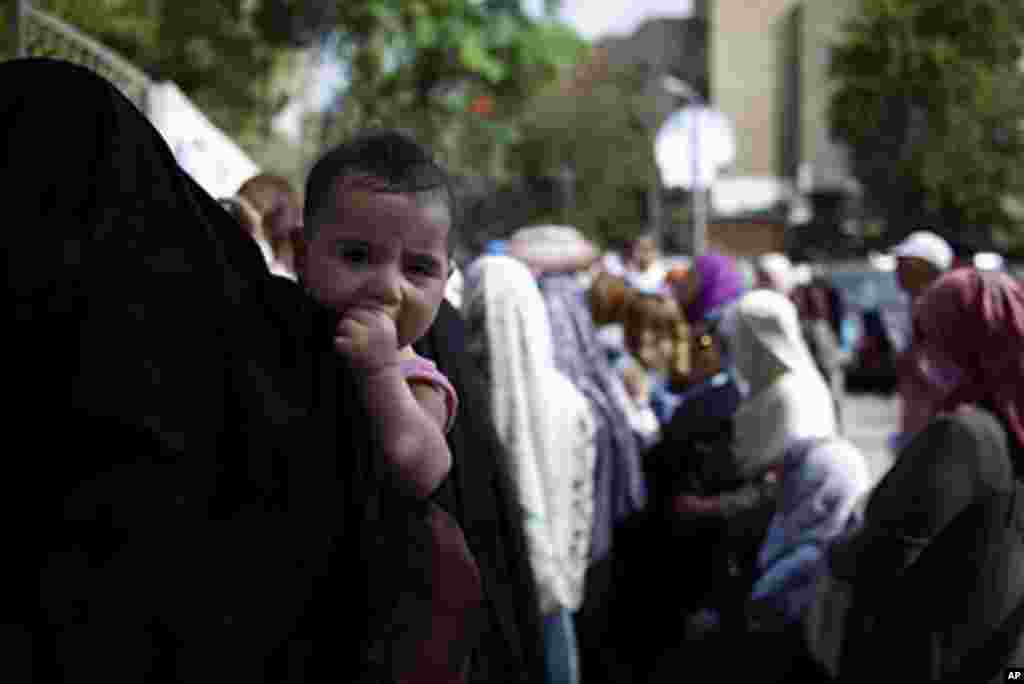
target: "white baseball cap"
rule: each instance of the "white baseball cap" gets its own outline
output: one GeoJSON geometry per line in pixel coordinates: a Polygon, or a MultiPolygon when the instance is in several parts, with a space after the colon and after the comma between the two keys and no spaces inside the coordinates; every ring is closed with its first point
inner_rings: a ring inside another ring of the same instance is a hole
{"type": "Polygon", "coordinates": [[[769,277],[775,289],[786,294],[790,293],[796,285],[793,265],[789,258],[782,253],[774,252],[759,256],[757,263],[757,268],[769,277]]]}
{"type": "Polygon", "coordinates": [[[946,240],[931,231],[915,231],[891,250],[892,255],[898,257],[916,257],[928,262],[941,271],[948,270],[953,263],[954,255],[952,248],[946,240]]]}

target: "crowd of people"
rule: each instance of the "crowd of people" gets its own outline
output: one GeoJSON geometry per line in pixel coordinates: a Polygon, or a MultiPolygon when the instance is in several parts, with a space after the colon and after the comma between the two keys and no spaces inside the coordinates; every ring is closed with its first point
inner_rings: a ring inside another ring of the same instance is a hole
{"type": "Polygon", "coordinates": [[[13,231],[6,252],[13,335],[11,442],[33,452],[15,459],[5,492],[13,582],[4,629],[14,657],[8,666],[42,680],[577,684],[719,680],[741,670],[761,681],[860,682],[883,675],[925,681],[1001,682],[1003,667],[1024,667],[1024,498],[1016,496],[1024,467],[1024,286],[1006,274],[950,267],[930,237],[912,236],[897,248],[900,283],[913,293],[914,338],[903,366],[929,403],[903,427],[893,468],[877,483],[839,423],[843,358],[840,304],[821,279],[796,278],[782,254],[747,262],[711,251],[680,265],[661,260],[653,235],[640,235],[625,254],[610,256],[569,226],[527,227],[457,265],[458,213],[446,171],[408,134],[386,130],[360,132],[317,161],[301,194],[278,176],[259,175],[229,198],[211,198],[178,166],[159,134],[116,88],[84,68],[42,58],[0,64],[6,87],[0,103],[13,231]]]}

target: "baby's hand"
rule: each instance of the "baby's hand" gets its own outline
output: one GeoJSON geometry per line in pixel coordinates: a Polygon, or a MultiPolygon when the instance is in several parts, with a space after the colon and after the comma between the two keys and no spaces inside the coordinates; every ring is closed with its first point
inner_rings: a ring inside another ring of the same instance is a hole
{"type": "Polygon", "coordinates": [[[368,373],[373,373],[399,364],[399,352],[397,344],[397,332],[394,320],[385,313],[374,309],[354,308],[347,313],[338,324],[334,341],[335,349],[350,361],[356,369],[368,373]]]}

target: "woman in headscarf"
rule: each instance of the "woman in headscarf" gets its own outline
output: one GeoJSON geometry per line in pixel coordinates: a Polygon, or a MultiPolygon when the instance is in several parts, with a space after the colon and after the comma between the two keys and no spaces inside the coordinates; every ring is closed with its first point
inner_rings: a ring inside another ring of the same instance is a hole
{"type": "Polygon", "coordinates": [[[741,295],[740,277],[729,258],[711,254],[697,258],[688,275],[697,274],[690,281],[673,281],[677,302],[693,316],[686,364],[687,374],[676,372],[671,416],[663,429],[661,441],[644,455],[644,470],[649,489],[649,506],[643,514],[634,516],[618,535],[613,622],[618,626],[612,639],[631,678],[646,676],[661,653],[675,646],[684,627],[675,631],[638,628],[642,624],[698,622],[713,612],[718,622],[741,623],[745,591],[737,586],[737,570],[747,577],[752,571],[757,548],[770,516],[772,486],[757,475],[749,478],[721,469],[719,462],[731,462],[732,417],[741,400],[740,390],[715,330],[720,310],[741,295]]]}
{"type": "Polygon", "coordinates": [[[0,124],[8,219],[23,228],[5,242],[8,299],[15,331],[7,388],[18,398],[9,415],[8,440],[31,445],[32,456],[13,460],[2,497],[7,521],[32,520],[32,525],[8,525],[7,565],[21,590],[8,596],[4,635],[39,680],[154,681],[423,681],[419,665],[438,654],[419,651],[433,629],[433,615],[450,610],[451,586],[473,578],[447,574],[448,560],[468,554],[458,527],[438,530],[426,504],[401,493],[376,459],[353,376],[330,346],[335,320],[288,280],[271,277],[255,244],[178,165],[160,134],[114,86],[84,68],[49,60],[20,60],[1,64],[0,124]]]}
{"type": "Polygon", "coordinates": [[[696,585],[686,588],[702,600],[704,622],[691,620],[690,634],[683,634],[681,646],[662,661],[654,681],[669,681],[683,667],[719,663],[729,652],[742,651],[759,664],[758,676],[768,681],[794,681],[805,674],[821,675],[803,643],[802,615],[808,606],[826,544],[856,523],[855,504],[868,487],[867,465],[858,450],[838,437],[828,391],[803,340],[795,308],[788,298],[769,290],[755,290],[725,309],[717,330],[746,394],[736,410],[730,449],[718,448],[695,469],[697,485],[711,491],[725,489],[718,495],[686,493],[676,496],[676,509],[687,514],[686,522],[695,530],[708,530],[701,547],[696,531],[692,535],[696,549],[708,548],[713,563],[705,576],[691,574],[696,585]]]}
{"type": "Polygon", "coordinates": [[[594,508],[595,420],[585,397],[556,366],[556,354],[548,312],[533,275],[522,262],[507,256],[484,256],[473,263],[467,271],[464,310],[470,337],[469,350],[481,377],[487,380],[494,425],[507,454],[509,470],[522,510],[530,562],[535,578],[544,625],[547,681],[575,683],[580,679],[572,615],[582,604],[586,569],[589,561],[594,508]]]}
{"type": "Polygon", "coordinates": [[[865,459],[855,446],[839,437],[829,392],[805,343],[795,307],[786,297],[766,289],[749,293],[725,311],[720,327],[739,374],[749,387],[749,394],[737,411],[734,443],[737,467],[751,476],[761,471],[778,479],[777,506],[758,554],[749,610],[755,631],[750,644],[766,667],[762,674],[766,681],[789,681],[797,677],[795,668],[810,665],[810,657],[803,643],[802,621],[812,598],[817,575],[823,570],[824,553],[833,540],[859,525],[856,506],[871,484],[865,459]]]}
{"type": "Polygon", "coordinates": [[[596,456],[594,490],[594,514],[585,598],[577,617],[582,670],[588,681],[606,668],[602,665],[608,622],[606,599],[610,592],[611,560],[615,553],[615,536],[617,527],[632,514],[643,509],[647,497],[640,455],[640,444],[630,419],[630,400],[624,381],[612,368],[598,340],[583,289],[572,274],[550,274],[541,277],[539,283],[551,322],[555,346],[556,367],[568,377],[587,399],[596,422],[596,456]]]}
{"type": "Polygon", "coordinates": [[[731,257],[715,252],[708,252],[696,258],[685,279],[682,279],[674,289],[678,301],[690,323],[695,324],[709,319],[724,306],[738,298],[745,290],[743,276],[735,260],[731,257]]]}
{"type": "Polygon", "coordinates": [[[745,291],[742,274],[733,258],[714,252],[710,252],[696,258],[686,277],[671,281],[672,292],[679,307],[684,313],[688,323],[691,340],[686,349],[690,357],[684,372],[674,372],[666,384],[656,390],[655,404],[666,406],[662,418],[665,423],[671,422],[673,412],[685,402],[710,390],[731,383],[731,377],[721,374],[728,368],[723,365],[720,350],[709,333],[716,323],[723,308],[740,297],[745,291]]]}
{"type": "Polygon", "coordinates": [[[1024,467],[1024,287],[1003,273],[960,269],[944,275],[923,293],[914,312],[921,340],[921,371],[942,399],[942,412],[908,443],[868,501],[863,527],[857,535],[830,550],[830,567],[836,577],[852,582],[853,605],[846,622],[846,638],[841,656],[839,682],[861,682],[875,676],[933,681],[1002,682],[1004,668],[1024,664],[1021,604],[1024,599],[1024,510],[1020,480],[1024,467]]]}
{"type": "Polygon", "coordinates": [[[745,388],[745,398],[735,415],[734,448],[738,475],[751,475],[779,462],[786,449],[798,440],[836,435],[835,415],[829,391],[803,339],[795,306],[788,298],[768,290],[755,290],[742,298],[723,318],[720,328],[740,384],[745,388]]]}

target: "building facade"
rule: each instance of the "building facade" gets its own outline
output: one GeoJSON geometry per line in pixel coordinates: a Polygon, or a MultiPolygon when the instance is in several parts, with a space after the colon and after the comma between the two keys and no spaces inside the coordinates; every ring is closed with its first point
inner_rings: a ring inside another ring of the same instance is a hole
{"type": "Polygon", "coordinates": [[[708,0],[708,61],[711,103],[732,121],[736,138],[736,161],[716,185],[713,203],[722,222],[734,211],[760,217],[751,223],[751,230],[761,230],[766,219],[789,226],[812,225],[815,232],[839,230],[841,208],[858,193],[857,183],[851,178],[846,152],[829,134],[828,109],[832,91],[828,76],[831,45],[841,37],[842,26],[856,6],[856,0],[708,0]],[[761,207],[743,199],[755,195],[761,207]]]}

